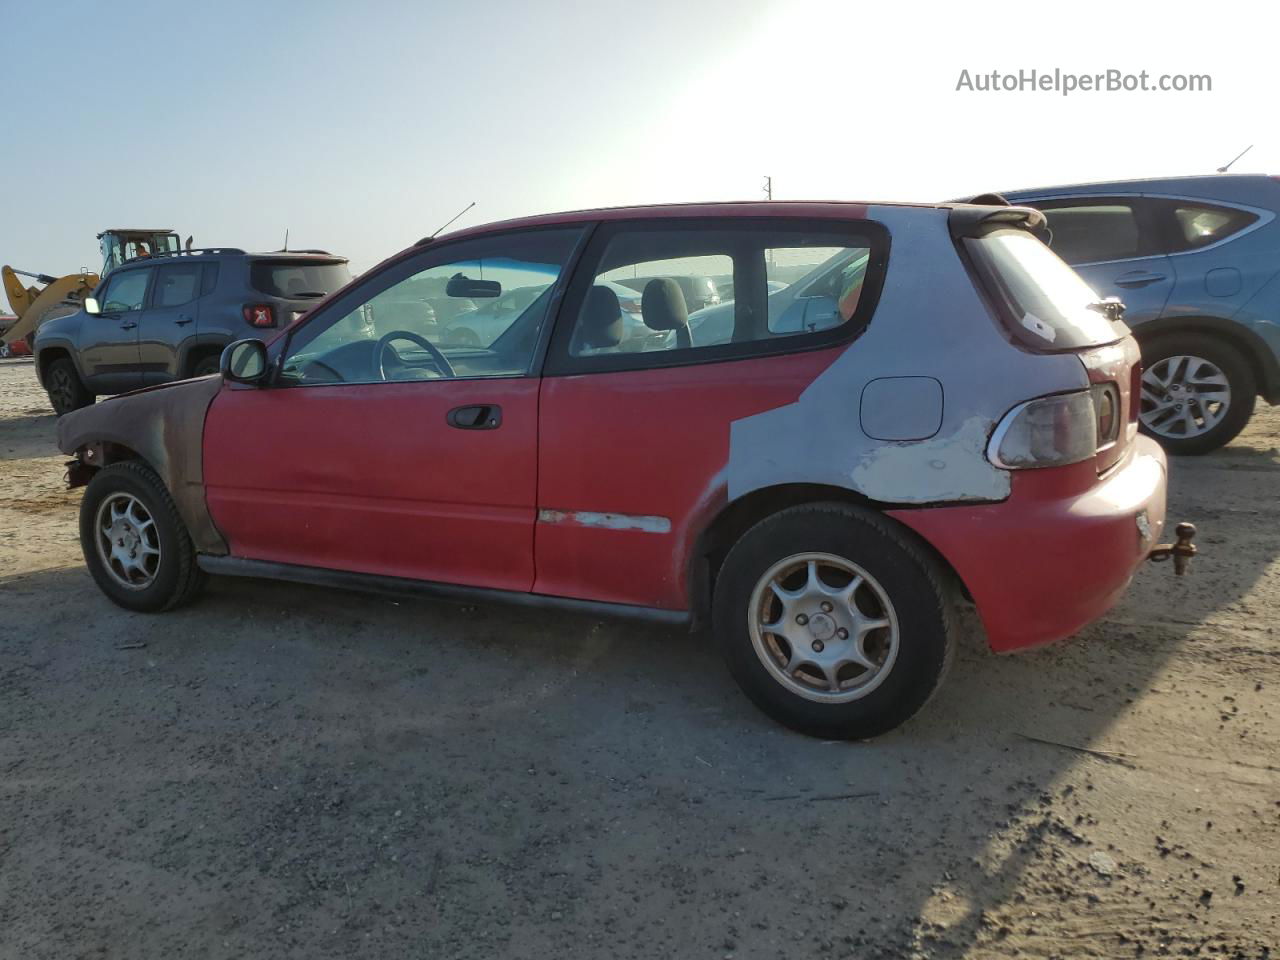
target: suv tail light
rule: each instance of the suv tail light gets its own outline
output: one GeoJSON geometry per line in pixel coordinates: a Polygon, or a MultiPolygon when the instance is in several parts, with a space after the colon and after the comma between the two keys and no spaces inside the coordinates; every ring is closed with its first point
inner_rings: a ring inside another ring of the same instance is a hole
{"type": "Polygon", "coordinates": [[[267,328],[274,327],[276,323],[273,307],[269,304],[255,304],[244,306],[243,311],[245,321],[251,326],[258,328],[267,328]]]}
{"type": "Polygon", "coordinates": [[[1025,402],[1009,411],[1001,421],[992,435],[988,455],[994,465],[1007,469],[1042,468],[1077,463],[1094,457],[1098,446],[1098,413],[1091,390],[1073,393],[1048,396],[1025,402]]]}

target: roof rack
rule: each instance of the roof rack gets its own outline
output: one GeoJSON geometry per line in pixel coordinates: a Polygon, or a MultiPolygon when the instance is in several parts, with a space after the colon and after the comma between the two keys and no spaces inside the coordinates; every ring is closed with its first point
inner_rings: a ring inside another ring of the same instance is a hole
{"type": "Polygon", "coordinates": [[[171,257],[178,257],[192,255],[215,254],[243,255],[247,252],[240,248],[224,247],[213,247],[211,248],[196,248],[171,251],[159,251],[152,254],[135,256],[124,260],[121,265],[132,263],[142,260],[153,260],[171,257]]]}

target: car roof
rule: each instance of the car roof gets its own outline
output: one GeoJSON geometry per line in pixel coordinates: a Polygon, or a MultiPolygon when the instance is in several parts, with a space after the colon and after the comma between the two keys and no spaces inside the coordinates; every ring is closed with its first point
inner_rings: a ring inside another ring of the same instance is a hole
{"type": "Polygon", "coordinates": [[[1215,196],[1223,189],[1246,188],[1275,183],[1276,178],[1265,174],[1220,174],[1216,173],[1178,177],[1146,178],[1106,181],[1097,181],[1015,189],[999,192],[1006,198],[1012,200],[1022,197],[1034,197],[1056,195],[1118,193],[1161,193],[1182,192],[1215,196]]]}
{"type": "MultiPolygon", "coordinates": [[[[449,232],[434,239],[456,239],[510,229],[579,224],[601,221],[715,217],[765,218],[858,219],[865,217],[869,206],[891,206],[908,208],[937,209],[949,207],[949,203],[922,203],[846,201],[729,201],[607,207],[545,214],[493,222],[449,232]]],[[[434,238],[424,238],[419,244],[424,244],[434,238]]]]}

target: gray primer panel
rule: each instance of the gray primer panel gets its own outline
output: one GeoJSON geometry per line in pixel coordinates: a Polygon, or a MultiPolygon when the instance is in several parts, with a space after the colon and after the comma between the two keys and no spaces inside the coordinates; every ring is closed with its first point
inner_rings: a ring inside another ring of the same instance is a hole
{"type": "Polygon", "coordinates": [[[1085,368],[1074,354],[1030,354],[1009,342],[981,299],[957,254],[947,226],[947,211],[872,206],[867,215],[887,226],[892,237],[888,271],[878,308],[867,330],[806,388],[795,403],[732,423],[727,481],[730,501],[755,490],[786,483],[823,483],[856,491],[873,501],[890,504],[1004,500],[1010,492],[1010,475],[986,460],[986,443],[995,424],[1013,406],[1035,396],[1088,387],[1085,368]],[[888,377],[932,377],[942,384],[946,400],[940,427],[932,439],[892,444],[870,437],[860,428],[859,409],[863,391],[872,380],[888,377]]]}
{"type": "Polygon", "coordinates": [[[860,421],[863,432],[870,438],[889,441],[911,441],[927,439],[937,434],[942,422],[943,408],[943,390],[940,381],[930,377],[882,377],[869,382],[862,392],[860,410],[860,421]]]}

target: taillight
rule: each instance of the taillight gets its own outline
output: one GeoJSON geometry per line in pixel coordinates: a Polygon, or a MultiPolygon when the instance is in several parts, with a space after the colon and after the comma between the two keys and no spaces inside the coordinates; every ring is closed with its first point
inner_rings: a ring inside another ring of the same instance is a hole
{"type": "Polygon", "coordinates": [[[621,310],[631,314],[640,315],[642,311],[641,306],[641,300],[620,299],[621,310]]]}
{"type": "Polygon", "coordinates": [[[989,457],[996,466],[1009,469],[1037,468],[1059,466],[1080,462],[1094,457],[1098,444],[1098,422],[1094,399],[1090,391],[1043,397],[1023,403],[1006,414],[994,432],[989,447],[989,457]]]}
{"type": "Polygon", "coordinates": [[[1138,423],[1141,405],[1143,367],[1141,362],[1133,364],[1131,368],[1130,380],[1128,421],[1132,423],[1138,423]]]}
{"type": "Polygon", "coordinates": [[[1121,420],[1119,391],[1114,383],[1095,384],[1091,390],[1097,421],[1096,427],[1097,443],[1099,448],[1118,440],[1121,420]]]}
{"type": "Polygon", "coordinates": [[[249,325],[259,328],[270,328],[276,325],[273,307],[268,304],[244,305],[243,312],[244,318],[249,325]]]}

